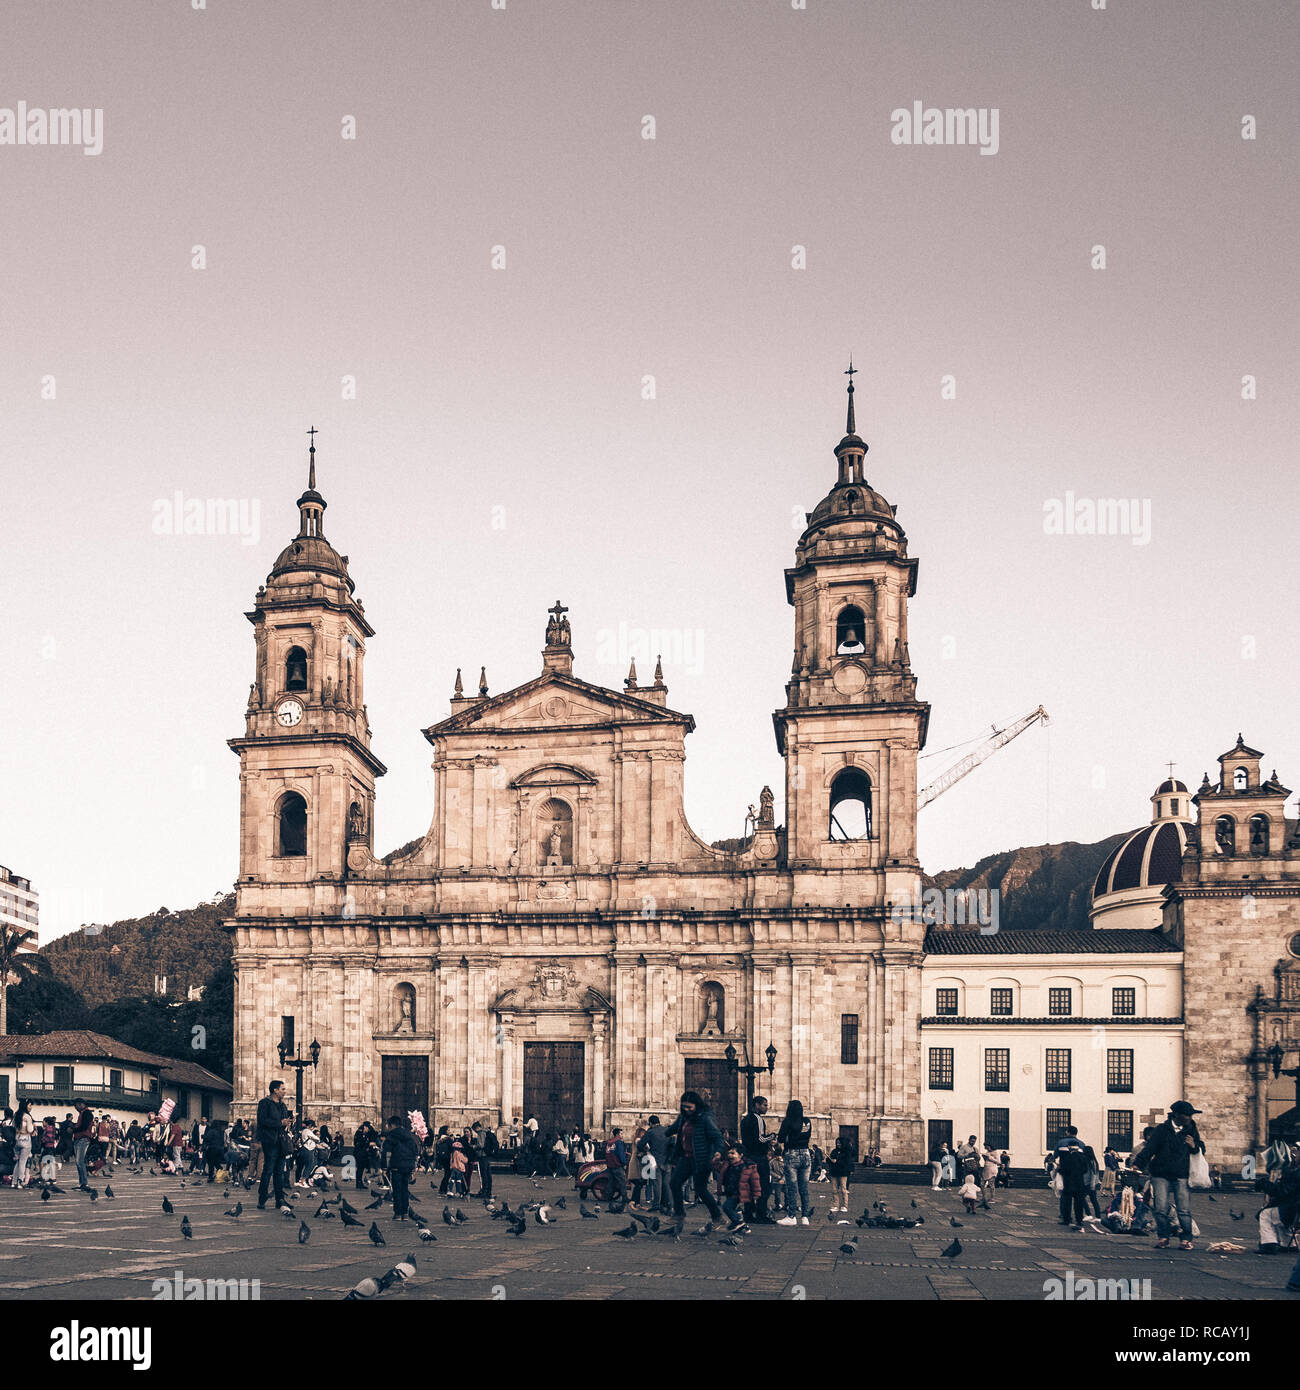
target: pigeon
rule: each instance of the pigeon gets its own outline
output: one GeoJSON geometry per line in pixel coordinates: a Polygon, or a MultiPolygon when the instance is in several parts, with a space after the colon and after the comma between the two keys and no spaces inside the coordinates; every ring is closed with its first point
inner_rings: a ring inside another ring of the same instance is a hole
{"type": "Polygon", "coordinates": [[[92,1204],[98,1200],[99,1196],[98,1190],[93,1187],[86,1189],[92,1204]]]}
{"type": "Polygon", "coordinates": [[[451,1227],[456,1224],[450,1209],[448,1205],[444,1205],[442,1216],[443,1223],[451,1227]]]}
{"type": "Polygon", "coordinates": [[[468,1218],[466,1216],[463,1210],[457,1209],[453,1214],[454,1221],[456,1225],[465,1224],[468,1218]]]}
{"type": "Polygon", "coordinates": [[[1216,1202],[1218,1200],[1212,1195],[1207,1194],[1207,1200],[1212,1203],[1216,1202]]]}
{"type": "Polygon", "coordinates": [[[426,1227],[420,1227],[417,1232],[419,1239],[424,1243],[436,1242],[437,1237],[431,1230],[426,1227]]]}
{"type": "Polygon", "coordinates": [[[115,1194],[112,1189],[111,1185],[106,1185],[104,1196],[110,1200],[115,1198],[115,1194]]]}
{"type": "Polygon", "coordinates": [[[235,1207],[227,1210],[223,1214],[229,1217],[238,1218],[243,1212],[242,1201],[237,1201],[235,1207]]]}
{"type": "Polygon", "coordinates": [[[588,1210],[583,1203],[580,1202],[580,1215],[582,1219],[598,1219],[596,1213],[588,1210]]]}
{"type": "Polygon", "coordinates": [[[331,1217],[332,1213],[328,1211],[328,1204],[323,1200],[313,1215],[313,1219],[321,1219],[331,1217]]]}
{"type": "Polygon", "coordinates": [[[660,1229],[660,1220],[658,1216],[650,1217],[642,1213],[632,1212],[628,1212],[632,1219],[648,1229],[651,1232],[657,1234],[660,1229]]]}
{"type": "Polygon", "coordinates": [[[639,1229],[634,1221],[626,1228],[618,1230],[614,1233],[620,1237],[627,1239],[633,1238],[638,1235],[639,1229]]]}
{"type": "Polygon", "coordinates": [[[48,1189],[53,1193],[57,1195],[65,1195],[65,1190],[61,1188],[54,1182],[50,1182],[48,1185],[48,1189]]]}
{"type": "Polygon", "coordinates": [[[293,1219],[295,1213],[293,1208],[286,1204],[280,1208],[280,1212],[285,1219],[289,1220],[293,1219]]]}
{"type": "Polygon", "coordinates": [[[959,1238],[954,1238],[953,1242],[945,1249],[941,1253],[942,1257],[952,1259],[961,1254],[963,1250],[959,1238]]]}
{"type": "Polygon", "coordinates": [[[170,1202],[166,1196],[162,1200],[162,1209],[163,1213],[169,1215],[174,1214],[174,1206],[170,1202]]]}
{"type": "Polygon", "coordinates": [[[48,1202],[51,1198],[51,1194],[48,1188],[42,1190],[41,1199],[42,1202],[48,1202]]]}
{"type": "Polygon", "coordinates": [[[343,1227],[359,1227],[361,1224],[359,1220],[346,1209],[340,1212],[343,1227]]]}
{"type": "Polygon", "coordinates": [[[740,1248],[744,1245],[741,1238],[737,1236],[726,1236],[719,1239],[719,1246],[734,1248],[740,1248]]]}
{"type": "Polygon", "coordinates": [[[386,1242],[381,1231],[379,1229],[377,1223],[372,1222],[368,1235],[373,1244],[377,1246],[385,1246],[386,1242]]]}
{"type": "Polygon", "coordinates": [[[549,1213],[551,1208],[544,1204],[535,1212],[535,1220],[538,1225],[547,1225],[552,1224],[549,1213]]]}
{"type": "Polygon", "coordinates": [[[365,1277],[345,1296],[345,1300],[356,1300],[372,1298],[378,1295],[381,1291],[378,1282],[373,1278],[365,1277]]]}
{"type": "Polygon", "coordinates": [[[381,1291],[385,1290],[393,1284],[403,1282],[413,1276],[416,1270],[416,1258],[414,1254],[408,1254],[405,1258],[383,1275],[378,1282],[381,1291]]]}
{"type": "Polygon", "coordinates": [[[839,1252],[844,1255],[853,1256],[858,1253],[858,1248],[857,1244],[859,1237],[855,1235],[848,1241],[841,1244],[839,1248],[839,1252]]]}
{"type": "Polygon", "coordinates": [[[910,1202],[911,1209],[918,1209],[918,1203],[913,1198],[910,1202]]]}
{"type": "Polygon", "coordinates": [[[183,1237],[187,1240],[192,1239],[192,1229],[189,1221],[188,1214],[182,1217],[181,1230],[183,1237]]]}
{"type": "Polygon", "coordinates": [[[374,1210],[382,1206],[385,1200],[385,1194],[381,1193],[373,1202],[365,1206],[364,1210],[374,1210]]]}
{"type": "Polygon", "coordinates": [[[351,1206],[345,1198],[340,1195],[339,1202],[340,1212],[349,1215],[355,1215],[357,1209],[351,1206]]]}
{"type": "Polygon", "coordinates": [[[528,1227],[525,1218],[520,1217],[510,1225],[510,1234],[517,1238],[522,1237],[528,1227]]]}
{"type": "Polygon", "coordinates": [[[311,1229],[304,1219],[300,1224],[298,1232],[298,1243],[303,1246],[309,1241],[311,1234],[311,1229]]]}
{"type": "Polygon", "coordinates": [[[1230,1207],[1229,1212],[1230,1217],[1234,1221],[1240,1221],[1244,1219],[1246,1214],[1244,1212],[1240,1213],[1235,1212],[1230,1207]]]}
{"type": "Polygon", "coordinates": [[[567,1202],[566,1198],[562,1196],[553,1203],[555,1207],[561,1210],[567,1210],[567,1202]]]}
{"type": "Polygon", "coordinates": [[[950,1226],[954,1228],[963,1228],[964,1223],[958,1221],[954,1218],[950,1216],[950,1226]]]}
{"type": "Polygon", "coordinates": [[[149,1170],[149,1175],[155,1177],[159,1175],[155,1171],[151,1166],[149,1170]]]}

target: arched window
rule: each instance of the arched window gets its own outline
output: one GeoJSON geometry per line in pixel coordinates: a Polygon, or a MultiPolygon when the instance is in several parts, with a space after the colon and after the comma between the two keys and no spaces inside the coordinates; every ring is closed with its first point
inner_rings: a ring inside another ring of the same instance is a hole
{"type": "Polygon", "coordinates": [[[1268,817],[1262,814],[1258,814],[1251,817],[1249,824],[1250,846],[1251,855],[1263,856],[1269,854],[1270,825],[1268,817]]]}
{"type": "Polygon", "coordinates": [[[830,797],[829,838],[833,840],[858,840],[872,838],[872,820],[871,784],[866,774],[858,768],[850,767],[840,772],[832,783],[830,797]]]}
{"type": "Polygon", "coordinates": [[[540,862],[549,867],[573,864],[573,819],[572,810],[568,803],[558,798],[550,798],[542,804],[537,813],[537,824],[540,862]]]}
{"type": "Polygon", "coordinates": [[[303,797],[295,792],[288,792],[281,800],[278,812],[278,854],[287,857],[307,855],[307,806],[303,797]]]}
{"type": "Polygon", "coordinates": [[[1216,848],[1219,853],[1230,855],[1235,853],[1235,822],[1232,817],[1225,815],[1216,819],[1215,826],[1215,840],[1216,848]]]}
{"type": "Polygon", "coordinates": [[[1234,791],[1244,791],[1248,790],[1249,784],[1249,777],[1247,769],[1243,767],[1239,767],[1234,770],[1233,777],[1233,787],[1234,791]]]}
{"type": "Polygon", "coordinates": [[[303,648],[294,645],[288,652],[285,663],[285,690],[307,690],[307,657],[303,648]]]}
{"type": "Polygon", "coordinates": [[[861,609],[854,605],[848,605],[839,612],[836,625],[836,654],[859,654],[865,651],[865,618],[861,609]]]}

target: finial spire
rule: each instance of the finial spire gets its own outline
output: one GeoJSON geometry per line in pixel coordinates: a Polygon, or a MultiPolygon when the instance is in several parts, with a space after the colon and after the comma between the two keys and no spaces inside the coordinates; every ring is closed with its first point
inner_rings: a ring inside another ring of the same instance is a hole
{"type": "Polygon", "coordinates": [[[662,656],[658,655],[654,675],[654,681],[656,685],[663,685],[662,656]]]}
{"type": "Polygon", "coordinates": [[[463,698],[463,686],[461,668],[457,668],[454,687],[454,698],[459,699],[463,698]]]}
{"type": "Polygon", "coordinates": [[[479,693],[480,697],[486,697],[488,694],[488,687],[486,678],[485,667],[481,667],[479,686],[479,693]]]}
{"type": "Polygon", "coordinates": [[[854,402],[853,397],[855,388],[851,377],[859,370],[854,367],[850,355],[850,365],[844,374],[849,377],[848,390],[847,422],[846,433],[852,435],[856,433],[855,422],[854,402]]]}
{"type": "Polygon", "coordinates": [[[309,429],[308,433],[310,438],[309,459],[309,490],[314,491],[316,487],[315,462],[315,451],[314,436],[318,431],[314,426],[309,429]]]}
{"type": "Polygon", "coordinates": [[[631,660],[628,676],[625,681],[625,688],[629,690],[633,690],[637,689],[637,676],[634,656],[631,660]]]}

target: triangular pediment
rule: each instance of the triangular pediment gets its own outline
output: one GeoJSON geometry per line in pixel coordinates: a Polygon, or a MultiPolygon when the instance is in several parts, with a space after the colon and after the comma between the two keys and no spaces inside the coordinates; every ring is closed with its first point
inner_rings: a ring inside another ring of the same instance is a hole
{"type": "Polygon", "coordinates": [[[695,725],[692,717],[663,707],[628,692],[619,692],[556,672],[546,672],[531,681],[500,694],[469,705],[425,730],[428,739],[451,733],[529,730],[640,724],[679,724],[689,732],[695,725]]]}

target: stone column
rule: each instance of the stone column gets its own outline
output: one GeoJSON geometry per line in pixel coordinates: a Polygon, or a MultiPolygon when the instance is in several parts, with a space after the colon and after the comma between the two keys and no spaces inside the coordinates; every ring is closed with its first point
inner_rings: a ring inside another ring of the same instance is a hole
{"type": "Polygon", "coordinates": [[[499,1091],[500,1107],[498,1123],[508,1124],[512,1114],[515,1065],[515,1016],[511,1013],[498,1014],[500,1043],[499,1056],[499,1091]]]}
{"type": "Polygon", "coordinates": [[[790,956],[791,980],[791,1073],[792,1096],[801,1099],[808,1110],[813,1108],[812,1092],[814,1068],[813,1045],[813,973],[816,961],[815,956],[800,954],[790,956]]]}
{"type": "Polygon", "coordinates": [[[593,1014],[591,1018],[593,1045],[592,1093],[590,1128],[593,1133],[603,1130],[605,1123],[607,1060],[607,1017],[603,1014],[593,1014]]]}

